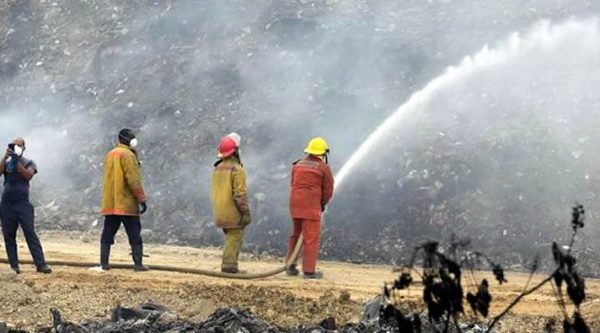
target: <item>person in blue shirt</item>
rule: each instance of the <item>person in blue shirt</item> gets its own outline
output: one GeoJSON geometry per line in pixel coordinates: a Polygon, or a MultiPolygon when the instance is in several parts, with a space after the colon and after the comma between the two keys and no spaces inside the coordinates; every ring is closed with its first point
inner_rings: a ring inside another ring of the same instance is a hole
{"type": "Polygon", "coordinates": [[[0,202],[0,218],[6,251],[10,266],[16,273],[20,273],[17,250],[16,235],[18,227],[22,229],[36,268],[37,272],[47,274],[52,272],[46,263],[40,242],[34,228],[34,208],[29,199],[30,181],[37,172],[37,167],[34,161],[25,158],[22,153],[26,150],[25,141],[21,138],[17,138],[10,144],[4,156],[0,161],[0,173],[4,178],[4,188],[0,202]]]}

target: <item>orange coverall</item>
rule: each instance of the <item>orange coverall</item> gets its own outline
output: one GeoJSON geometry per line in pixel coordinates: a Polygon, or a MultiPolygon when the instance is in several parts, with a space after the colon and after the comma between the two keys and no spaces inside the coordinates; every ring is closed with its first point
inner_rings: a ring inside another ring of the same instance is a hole
{"type": "Polygon", "coordinates": [[[292,169],[291,189],[290,198],[290,212],[293,223],[292,232],[289,240],[288,249],[288,257],[292,252],[301,233],[304,236],[302,257],[303,273],[314,273],[315,271],[318,256],[321,216],[322,211],[333,196],[334,180],[330,167],[320,158],[312,155],[307,155],[306,157],[295,162],[292,169]]]}

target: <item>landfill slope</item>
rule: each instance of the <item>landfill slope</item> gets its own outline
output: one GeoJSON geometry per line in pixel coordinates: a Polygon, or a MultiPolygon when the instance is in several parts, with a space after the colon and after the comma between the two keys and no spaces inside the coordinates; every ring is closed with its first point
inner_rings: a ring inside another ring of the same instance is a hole
{"type": "MultiPolygon", "coordinates": [[[[67,267],[54,267],[55,273],[48,275],[35,274],[33,267],[23,267],[24,272],[17,277],[4,267],[0,267],[0,319],[15,327],[31,329],[51,325],[50,307],[58,308],[66,320],[77,322],[88,319],[108,319],[112,308],[118,305],[134,307],[148,301],[161,304],[184,319],[199,322],[205,319],[220,307],[236,307],[247,308],[267,322],[284,327],[317,324],[327,317],[334,317],[339,324],[360,321],[364,308],[364,302],[376,296],[381,290],[384,282],[392,282],[397,276],[390,266],[362,265],[334,262],[323,262],[319,265],[326,274],[324,281],[310,281],[281,275],[266,279],[249,281],[237,281],[185,274],[158,272],[136,273],[126,270],[114,270],[104,273],[98,273],[83,269],[67,267]]],[[[560,313],[551,288],[547,287],[524,299],[500,325],[501,332],[539,332],[553,317],[560,323],[560,313]]],[[[53,260],[94,261],[98,258],[98,234],[45,232],[41,236],[48,258],[53,260]]],[[[204,249],[148,244],[146,263],[219,270],[220,253],[218,248],[204,249]]],[[[491,284],[492,302],[491,315],[497,314],[522,290],[527,278],[525,274],[509,272],[507,285],[491,284]]],[[[583,307],[583,312],[593,329],[600,329],[600,322],[597,318],[600,313],[600,281],[588,280],[588,302],[583,307]]],[[[253,272],[265,271],[282,265],[279,258],[244,253],[241,259],[241,268],[253,272]]],[[[417,286],[396,295],[396,300],[403,310],[422,309],[421,293],[417,286]]],[[[113,250],[113,262],[129,263],[127,239],[121,234],[113,250]]],[[[477,277],[494,281],[490,273],[480,272],[477,277]]],[[[23,257],[29,255],[22,239],[20,250],[23,257]]],[[[478,321],[468,311],[466,319],[478,321]]],[[[533,280],[540,280],[542,276],[536,276],[533,280]]]]}
{"type": "MultiPolygon", "coordinates": [[[[255,1],[133,0],[6,0],[0,2],[0,146],[16,136],[26,137],[27,157],[36,161],[39,171],[32,184],[32,200],[36,209],[36,225],[41,229],[90,230],[98,228],[97,208],[101,194],[103,157],[114,146],[117,131],[126,126],[135,129],[140,140],[139,153],[149,208],[144,217],[145,240],[180,245],[205,246],[218,244],[220,233],[213,227],[208,187],[218,139],[233,130],[243,135],[242,158],[248,174],[249,200],[254,220],[247,234],[248,247],[281,255],[286,237],[275,237],[289,232],[287,201],[290,167],[311,137],[321,134],[331,145],[330,166],[335,173],[376,127],[410,97],[463,58],[489,44],[492,49],[516,31],[525,33],[542,18],[556,22],[600,12],[600,2],[504,0],[414,1],[259,0],[255,1]]],[[[508,264],[524,266],[535,252],[564,235],[562,223],[573,200],[579,200],[591,211],[597,210],[596,152],[595,99],[569,94],[580,91],[587,77],[595,77],[586,70],[582,79],[554,97],[560,102],[583,101],[561,108],[558,126],[577,136],[576,150],[546,134],[545,120],[529,119],[526,111],[539,109],[540,118],[554,116],[537,101],[504,100],[500,111],[490,104],[473,103],[487,116],[504,117],[488,127],[475,120],[473,130],[487,130],[480,141],[480,131],[465,132],[465,120],[479,119],[476,112],[449,112],[447,107],[460,98],[445,99],[416,132],[403,127],[385,145],[360,163],[359,171],[355,169],[328,209],[328,221],[323,230],[323,255],[330,259],[386,263],[397,250],[410,248],[425,238],[443,238],[453,232],[488,246],[508,264]],[[438,125],[457,115],[462,124],[447,131],[438,125]],[[578,109],[591,118],[576,118],[578,109]],[[459,147],[475,147],[473,153],[459,147]]],[[[596,257],[598,229],[585,232],[590,250],[586,271],[599,275],[596,257]]],[[[477,86],[469,90],[478,101],[483,96],[477,86]]],[[[547,93],[539,98],[554,106],[547,93]]],[[[557,87],[566,85],[561,74],[557,87]]],[[[555,75],[540,75],[535,81],[555,75]]],[[[534,88],[524,87],[525,96],[534,88]]]]}

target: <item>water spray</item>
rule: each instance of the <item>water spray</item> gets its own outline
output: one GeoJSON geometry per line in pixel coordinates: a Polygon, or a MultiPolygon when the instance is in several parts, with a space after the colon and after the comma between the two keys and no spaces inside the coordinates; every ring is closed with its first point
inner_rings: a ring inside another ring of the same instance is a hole
{"type": "Polygon", "coordinates": [[[422,89],[409,97],[408,101],[403,104],[377,127],[350,157],[335,176],[336,186],[334,191],[339,191],[346,179],[352,171],[375,145],[388,134],[391,129],[411,114],[423,109],[434,95],[441,90],[457,82],[486,67],[497,66],[522,56],[534,50],[550,50],[562,41],[582,36],[589,32],[590,26],[598,31],[598,20],[593,20],[577,21],[573,20],[563,24],[554,26],[548,21],[541,21],[526,37],[521,37],[519,33],[513,33],[507,41],[495,48],[491,49],[486,45],[473,56],[467,56],[457,67],[448,67],[444,73],[431,81],[422,89]]]}

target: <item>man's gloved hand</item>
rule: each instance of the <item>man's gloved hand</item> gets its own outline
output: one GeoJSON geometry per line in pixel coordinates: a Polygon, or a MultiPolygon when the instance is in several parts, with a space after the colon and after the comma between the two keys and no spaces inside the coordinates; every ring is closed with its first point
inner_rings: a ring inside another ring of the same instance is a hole
{"type": "Polygon", "coordinates": [[[250,224],[251,222],[251,217],[250,213],[245,213],[247,214],[242,214],[241,219],[241,225],[244,227],[250,224]]]}
{"type": "Polygon", "coordinates": [[[147,208],[147,206],[146,202],[141,202],[140,205],[140,214],[144,214],[146,212],[147,208]]]}

